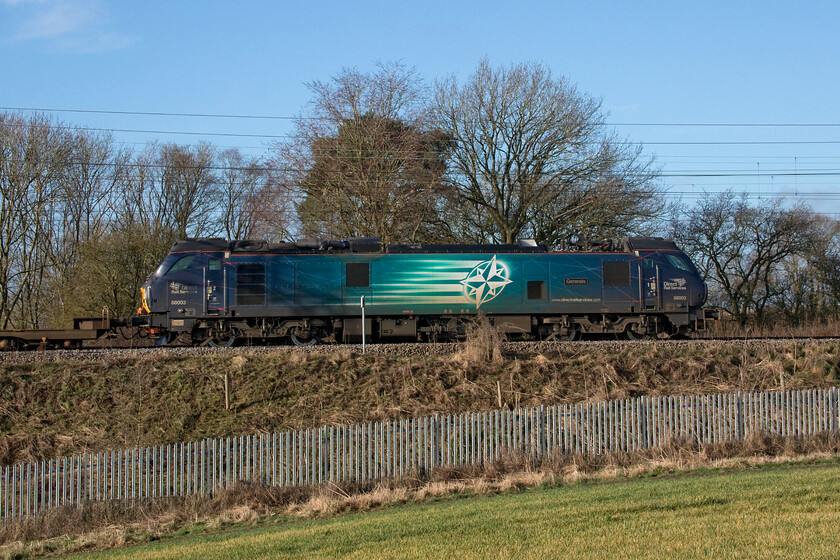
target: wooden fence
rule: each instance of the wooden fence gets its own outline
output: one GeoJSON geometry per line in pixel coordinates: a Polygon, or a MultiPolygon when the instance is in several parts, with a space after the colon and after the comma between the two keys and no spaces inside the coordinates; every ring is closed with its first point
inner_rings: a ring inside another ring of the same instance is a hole
{"type": "Polygon", "coordinates": [[[10,521],[38,515],[50,509],[94,501],[127,500],[134,502],[161,497],[209,495],[238,481],[257,481],[274,486],[297,486],[348,481],[362,482],[421,475],[435,468],[492,462],[502,452],[519,452],[539,458],[550,453],[593,454],[654,448],[675,440],[702,444],[741,440],[754,431],[783,436],[804,436],[838,429],[838,388],[818,390],[652,397],[508,410],[463,413],[224,438],[81,455],[0,468],[0,520],[10,521]]]}

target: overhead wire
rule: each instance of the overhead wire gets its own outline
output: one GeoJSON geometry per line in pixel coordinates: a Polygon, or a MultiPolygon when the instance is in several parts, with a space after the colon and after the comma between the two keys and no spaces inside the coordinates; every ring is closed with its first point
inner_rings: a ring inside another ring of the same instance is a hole
{"type": "MultiPolygon", "coordinates": [[[[679,170],[662,173],[634,174],[626,174],[625,176],[636,179],[648,177],[652,179],[659,178],[709,178],[724,177],[741,178],[762,176],[789,177],[827,177],[840,176],[840,169],[799,169],[795,171],[785,170],[776,170],[764,173],[748,170],[679,170]]],[[[93,161],[68,161],[67,165],[84,165],[94,167],[109,167],[159,169],[175,167],[188,170],[203,169],[213,170],[250,171],[256,168],[268,171],[305,173],[306,169],[302,168],[270,165],[255,163],[249,166],[230,166],[214,164],[200,165],[181,165],[175,166],[164,163],[93,161]]],[[[351,161],[370,159],[380,159],[381,156],[341,156],[335,159],[343,159],[351,161]]],[[[30,163],[26,160],[5,158],[5,162],[21,164],[30,163]]],[[[464,176],[467,174],[449,171],[448,175],[464,176]]],[[[536,174],[546,176],[557,174],[553,172],[544,172],[536,174]]],[[[405,160],[422,160],[422,158],[401,158],[405,160]]]]}
{"type": "MultiPolygon", "coordinates": [[[[797,192],[800,179],[839,176],[840,171],[832,168],[824,169],[812,165],[810,169],[799,167],[799,161],[815,163],[821,161],[828,162],[840,160],[840,156],[815,155],[805,156],[702,154],[658,156],[655,161],[664,166],[673,166],[679,160],[693,160],[702,165],[715,165],[709,168],[684,170],[668,168],[655,176],[662,179],[690,179],[792,177],[797,192]],[[750,164],[757,161],[774,160],[791,161],[795,162],[793,172],[786,168],[770,169],[760,166],[758,171],[723,168],[737,163],[750,164]]],[[[0,110],[138,116],[266,120],[323,120],[323,117],[302,117],[298,116],[181,112],[69,109],[3,106],[0,110]]],[[[111,128],[47,125],[56,128],[110,133],[199,136],[218,138],[222,137],[239,138],[260,138],[270,140],[281,140],[295,137],[288,134],[263,134],[232,132],[210,132],[145,128],[111,128]]],[[[840,127],[840,123],[801,123],[698,122],[607,122],[608,126],[642,127],[765,128],[831,128],[840,127]]],[[[617,142],[618,145],[661,146],[756,146],[789,145],[831,146],[840,145],[840,140],[793,139],[789,140],[659,141],[617,142]]],[[[751,187],[756,185],[747,183],[702,183],[701,187],[720,185],[751,187]]],[[[211,147],[240,149],[265,150],[268,146],[215,146],[211,147]]],[[[147,145],[153,142],[137,142],[121,141],[123,145],[147,145]]],[[[804,185],[834,185],[831,183],[820,183],[805,182],[804,185]]],[[[770,188],[783,188],[788,184],[783,182],[770,188]]],[[[229,168],[215,166],[216,170],[229,168]]],[[[292,169],[286,171],[301,171],[292,169]]]]}
{"type": "MultiPolygon", "coordinates": [[[[134,129],[87,127],[80,126],[46,125],[55,130],[81,130],[93,132],[110,132],[199,136],[240,138],[290,139],[296,136],[288,134],[265,134],[195,131],[134,129]]],[[[644,146],[721,145],[820,145],[840,145],[840,140],[773,140],[769,141],[661,141],[613,142],[614,145],[631,146],[644,146]]],[[[592,140],[581,143],[595,145],[602,144],[601,140],[592,140]]]]}
{"type": "MultiPolygon", "coordinates": [[[[87,109],[18,107],[0,106],[0,110],[75,113],[148,116],[186,117],[263,120],[327,120],[331,118],[313,116],[309,117],[281,115],[269,115],[179,112],[145,111],[111,110],[101,110],[87,109]]],[[[606,122],[607,126],[674,127],[756,127],[764,128],[777,127],[840,127],[840,123],[755,123],[705,122],[606,122]]]]}

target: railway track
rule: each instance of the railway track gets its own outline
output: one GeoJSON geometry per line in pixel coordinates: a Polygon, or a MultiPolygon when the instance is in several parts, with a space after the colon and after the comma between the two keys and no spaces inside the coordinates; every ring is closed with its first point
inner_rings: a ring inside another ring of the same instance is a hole
{"type": "MultiPolygon", "coordinates": [[[[303,347],[288,345],[273,345],[222,347],[169,346],[163,347],[131,345],[107,347],[86,347],[75,349],[50,349],[38,351],[12,351],[0,352],[0,363],[31,363],[49,361],[110,359],[121,356],[131,357],[160,354],[171,355],[212,355],[225,354],[236,355],[244,353],[298,352],[323,354],[344,353],[362,354],[362,346],[357,344],[332,344],[303,347]]],[[[550,353],[559,349],[579,349],[583,351],[604,351],[643,346],[654,348],[702,346],[708,345],[771,346],[801,343],[840,344],[840,336],[796,337],[716,337],[675,340],[655,340],[641,341],[619,340],[589,340],[569,342],[526,341],[502,342],[502,352],[508,355],[530,355],[550,353]]],[[[373,356],[439,356],[451,355],[463,350],[465,343],[387,343],[367,344],[365,353],[373,356]]]]}

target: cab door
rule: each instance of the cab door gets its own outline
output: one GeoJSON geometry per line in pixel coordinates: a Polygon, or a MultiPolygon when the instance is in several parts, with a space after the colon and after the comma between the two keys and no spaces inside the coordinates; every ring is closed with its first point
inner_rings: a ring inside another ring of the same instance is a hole
{"type": "Polygon", "coordinates": [[[204,271],[204,315],[219,315],[223,316],[227,314],[230,302],[228,297],[229,291],[228,287],[231,280],[231,266],[227,264],[223,259],[209,256],[204,271]]]}
{"type": "Polygon", "coordinates": [[[660,293],[658,265],[655,262],[651,255],[638,260],[637,262],[638,272],[640,280],[640,288],[639,292],[640,304],[640,311],[658,311],[660,306],[659,303],[660,293]]]}

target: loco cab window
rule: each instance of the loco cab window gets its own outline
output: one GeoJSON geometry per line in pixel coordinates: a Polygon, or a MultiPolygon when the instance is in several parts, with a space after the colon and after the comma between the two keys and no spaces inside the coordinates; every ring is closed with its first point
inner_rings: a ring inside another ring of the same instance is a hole
{"type": "Polygon", "coordinates": [[[686,272],[690,272],[688,266],[679,258],[673,255],[665,254],[666,259],[670,265],[678,269],[686,272]]]}
{"type": "Polygon", "coordinates": [[[173,263],[171,267],[164,274],[168,274],[179,271],[184,270],[190,267],[196,256],[197,255],[188,255],[182,257],[173,263]]]}

